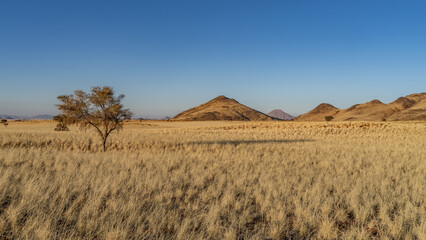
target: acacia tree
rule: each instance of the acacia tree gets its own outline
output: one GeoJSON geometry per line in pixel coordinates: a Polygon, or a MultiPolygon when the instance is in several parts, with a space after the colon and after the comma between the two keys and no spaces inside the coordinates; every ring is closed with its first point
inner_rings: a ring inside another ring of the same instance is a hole
{"type": "Polygon", "coordinates": [[[128,109],[124,109],[121,101],[124,97],[124,95],[114,96],[114,92],[112,88],[108,86],[100,87],[97,86],[92,88],[90,93],[86,93],[81,90],[74,91],[74,94],[57,96],[60,102],[62,103],[57,105],[64,118],[64,122],[72,124],[73,123],[78,124],[83,129],[91,128],[93,127],[101,138],[103,146],[103,150],[106,151],[106,144],[108,136],[115,130],[121,130],[123,121],[131,118],[132,114],[128,109]]]}

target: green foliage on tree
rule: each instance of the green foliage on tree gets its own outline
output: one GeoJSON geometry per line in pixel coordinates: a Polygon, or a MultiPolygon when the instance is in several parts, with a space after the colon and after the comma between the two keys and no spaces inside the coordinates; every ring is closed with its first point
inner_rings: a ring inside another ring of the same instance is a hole
{"type": "Polygon", "coordinates": [[[132,112],[124,108],[121,102],[124,97],[123,94],[116,96],[114,94],[113,88],[108,86],[100,87],[92,87],[90,94],[80,90],[74,91],[74,94],[58,96],[58,100],[62,103],[57,105],[65,122],[67,123],[79,125],[81,129],[94,128],[102,140],[103,150],[106,151],[106,144],[108,138],[113,131],[122,129],[123,121],[131,118],[132,112]]]}

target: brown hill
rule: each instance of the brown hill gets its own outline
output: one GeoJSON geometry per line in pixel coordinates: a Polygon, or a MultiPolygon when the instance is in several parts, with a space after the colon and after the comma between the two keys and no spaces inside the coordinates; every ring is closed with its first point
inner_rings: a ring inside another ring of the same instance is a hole
{"type": "Polygon", "coordinates": [[[257,121],[274,120],[273,118],[266,115],[258,111],[241,104],[237,101],[233,99],[226,97],[222,95],[208,102],[195,107],[181,113],[177,115],[170,120],[189,121],[210,121],[219,120],[242,121],[257,121]]]}
{"type": "Polygon", "coordinates": [[[378,100],[373,100],[363,104],[357,104],[349,108],[340,110],[328,104],[322,104],[311,111],[296,118],[295,120],[308,121],[325,121],[325,116],[333,116],[333,121],[371,121],[394,120],[426,120],[426,93],[415,93],[417,94],[412,94],[405,97],[401,97],[393,102],[386,104],[378,100]]]}
{"type": "Polygon", "coordinates": [[[326,103],[322,103],[315,108],[307,113],[306,113],[295,118],[294,120],[305,121],[324,121],[326,115],[327,116],[332,116],[339,112],[339,109],[330,104],[326,103]]]}
{"type": "Polygon", "coordinates": [[[395,111],[393,108],[385,104],[380,101],[375,99],[369,102],[362,104],[358,104],[351,107],[347,109],[341,110],[337,115],[333,116],[335,121],[345,121],[349,120],[354,121],[358,121],[362,120],[367,121],[380,121],[386,118],[394,113],[395,111]]]}
{"type": "Polygon", "coordinates": [[[417,103],[416,101],[407,97],[401,97],[399,98],[393,102],[391,104],[398,108],[402,109],[406,109],[411,107],[417,103]]]}
{"type": "Polygon", "coordinates": [[[406,96],[408,98],[415,101],[416,102],[420,102],[426,100],[426,93],[416,93],[406,96]]]}
{"type": "Polygon", "coordinates": [[[391,116],[390,116],[388,120],[400,121],[413,120],[426,120],[426,93],[423,93],[423,95],[419,94],[413,94],[406,97],[406,98],[411,100],[415,103],[410,107],[407,107],[407,108],[391,116]],[[411,96],[414,95],[416,96],[411,96]]]}

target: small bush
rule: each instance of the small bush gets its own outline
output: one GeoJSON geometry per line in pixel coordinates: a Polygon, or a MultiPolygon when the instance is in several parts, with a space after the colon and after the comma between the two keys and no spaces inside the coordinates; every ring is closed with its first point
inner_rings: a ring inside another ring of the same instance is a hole
{"type": "Polygon", "coordinates": [[[8,123],[6,119],[1,119],[1,123],[6,127],[8,126],[8,123]]]}
{"type": "Polygon", "coordinates": [[[55,115],[53,119],[58,122],[54,130],[57,131],[69,131],[69,127],[68,129],[66,122],[65,124],[65,119],[63,115],[57,115],[56,117],[55,115]]]}
{"type": "Polygon", "coordinates": [[[57,124],[54,130],[57,131],[69,131],[69,129],[66,124],[60,122],[60,123],[57,124]]]}

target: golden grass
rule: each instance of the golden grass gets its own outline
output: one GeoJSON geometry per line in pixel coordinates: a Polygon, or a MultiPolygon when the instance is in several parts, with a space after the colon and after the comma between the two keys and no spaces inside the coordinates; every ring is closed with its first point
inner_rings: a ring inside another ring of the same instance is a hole
{"type": "Polygon", "coordinates": [[[303,123],[293,122],[200,122],[196,123],[176,122],[133,122],[126,124],[122,133],[111,136],[108,152],[101,152],[102,147],[94,131],[81,132],[75,127],[69,132],[54,132],[54,122],[11,122],[9,126],[0,128],[0,239],[197,239],[334,239],[368,239],[373,238],[406,239],[426,239],[426,123],[380,122],[303,123]]]}

